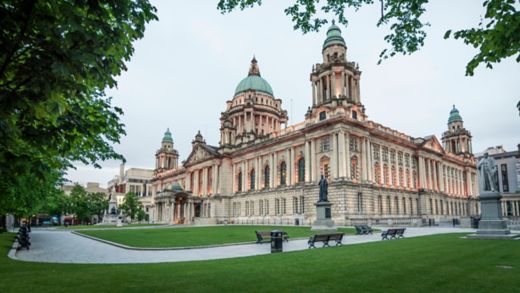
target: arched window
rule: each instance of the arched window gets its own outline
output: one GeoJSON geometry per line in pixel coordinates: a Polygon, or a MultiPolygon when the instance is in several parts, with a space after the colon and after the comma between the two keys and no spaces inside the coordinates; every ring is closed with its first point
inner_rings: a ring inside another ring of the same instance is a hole
{"type": "Polygon", "coordinates": [[[298,161],[298,182],[304,182],[305,180],[305,161],[303,157],[301,157],[298,161]]]}
{"type": "Polygon", "coordinates": [[[266,165],[264,169],[264,188],[269,188],[270,186],[270,170],[269,165],[266,165]]]}
{"type": "Polygon", "coordinates": [[[281,162],[280,167],[280,185],[285,186],[286,184],[286,177],[287,169],[286,164],[285,162],[281,162]]]}
{"type": "Polygon", "coordinates": [[[397,176],[395,166],[392,166],[391,169],[392,182],[392,186],[397,186],[397,178],[396,178],[397,176]]]}
{"type": "Polygon", "coordinates": [[[327,157],[325,156],[320,159],[320,169],[321,173],[326,179],[330,181],[331,177],[330,179],[330,159],[327,157]]]}
{"type": "Polygon", "coordinates": [[[399,176],[399,186],[404,187],[404,178],[403,169],[401,168],[400,167],[398,172],[399,176]]]}
{"type": "Polygon", "coordinates": [[[357,112],[356,111],[352,111],[352,119],[357,120],[357,112]]]}
{"type": "Polygon", "coordinates": [[[380,165],[377,161],[374,165],[375,179],[375,180],[377,184],[381,184],[382,183],[381,180],[381,174],[380,165]]]}
{"type": "Polygon", "coordinates": [[[250,190],[255,190],[255,169],[252,169],[250,172],[250,190]]]}
{"type": "Polygon", "coordinates": [[[353,156],[351,159],[351,178],[354,180],[358,180],[359,178],[358,161],[357,156],[353,156]]]}
{"type": "Polygon", "coordinates": [[[242,173],[240,170],[237,176],[237,191],[240,192],[242,191],[242,173]]]}
{"type": "Polygon", "coordinates": [[[410,172],[407,168],[406,170],[406,187],[409,188],[411,187],[410,172]]]}

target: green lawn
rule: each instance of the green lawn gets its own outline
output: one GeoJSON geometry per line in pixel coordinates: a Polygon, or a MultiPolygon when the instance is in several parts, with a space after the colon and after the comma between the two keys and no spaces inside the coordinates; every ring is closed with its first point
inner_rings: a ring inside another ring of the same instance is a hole
{"type": "Polygon", "coordinates": [[[58,226],[57,229],[75,230],[92,229],[123,229],[129,227],[142,227],[155,226],[159,226],[163,224],[127,224],[122,227],[116,227],[116,225],[108,224],[106,225],[82,225],[66,226],[68,227],[62,226],[58,226]]]}
{"type": "Polygon", "coordinates": [[[29,263],[10,260],[6,256],[15,234],[0,234],[0,292],[203,292],[489,292],[518,292],[520,285],[520,241],[491,241],[462,239],[457,235],[442,235],[385,241],[331,248],[325,248],[278,254],[222,260],[156,264],[116,265],[85,265],[29,263]],[[500,268],[496,265],[511,265],[512,269],[500,268]]]}
{"type": "MultiPolygon", "coordinates": [[[[256,241],[255,230],[282,230],[288,233],[289,238],[308,237],[314,234],[309,227],[293,226],[252,226],[228,225],[226,226],[192,227],[149,229],[113,230],[99,230],[81,231],[82,234],[88,235],[133,247],[180,247],[210,245],[230,243],[235,243],[256,241]]],[[[340,228],[339,231],[351,234],[355,233],[354,228],[340,228]]]]}

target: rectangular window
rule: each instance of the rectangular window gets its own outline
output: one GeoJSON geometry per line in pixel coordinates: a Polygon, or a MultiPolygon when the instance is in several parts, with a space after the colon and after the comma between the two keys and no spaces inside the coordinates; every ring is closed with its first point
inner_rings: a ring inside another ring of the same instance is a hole
{"type": "Polygon", "coordinates": [[[327,152],[331,150],[330,143],[330,137],[326,137],[320,140],[321,145],[320,143],[320,148],[321,152],[327,152]]]}
{"type": "Polygon", "coordinates": [[[280,214],[280,201],[279,199],[275,199],[275,214],[278,214],[276,215],[280,214]]]}
{"type": "Polygon", "coordinates": [[[293,197],[293,214],[298,214],[298,199],[297,197],[293,197]]]}
{"type": "Polygon", "coordinates": [[[262,215],[263,213],[263,200],[259,200],[259,214],[262,215]]]}
{"type": "Polygon", "coordinates": [[[269,200],[266,199],[264,203],[265,207],[265,214],[268,215],[269,215],[269,200]]]}
{"type": "Polygon", "coordinates": [[[249,201],[246,201],[245,208],[245,215],[248,216],[249,214],[249,201]]]}
{"type": "Polygon", "coordinates": [[[321,121],[326,119],[326,113],[327,112],[323,111],[319,113],[319,120],[321,121]]]}
{"type": "Polygon", "coordinates": [[[286,214],[286,200],[284,197],[282,200],[282,213],[285,214],[286,214]]]}
{"type": "Polygon", "coordinates": [[[300,196],[300,213],[303,214],[304,214],[305,210],[304,207],[304,196],[300,196]]]}
{"type": "Polygon", "coordinates": [[[502,184],[503,192],[509,192],[508,176],[507,165],[508,164],[501,164],[501,170],[502,180],[502,184]]]}
{"type": "Polygon", "coordinates": [[[357,209],[358,213],[362,213],[363,211],[363,201],[362,194],[360,191],[357,195],[357,209]]]}

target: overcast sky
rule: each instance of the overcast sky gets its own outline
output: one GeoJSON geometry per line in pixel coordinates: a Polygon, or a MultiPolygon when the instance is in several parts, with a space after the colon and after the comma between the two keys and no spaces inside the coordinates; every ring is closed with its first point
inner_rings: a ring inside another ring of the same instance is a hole
{"type": "MultiPolygon", "coordinates": [[[[306,109],[311,103],[311,89],[309,75],[313,64],[321,62],[321,50],[328,25],[318,33],[303,34],[293,30],[291,20],[282,11],[294,1],[265,1],[261,7],[222,15],[216,8],[217,0],[193,1],[164,1],[151,1],[157,7],[159,20],[148,25],[143,39],[135,43],[135,52],[127,71],[118,78],[118,88],[107,91],[116,105],[123,108],[127,134],[115,148],[127,158],[127,167],[154,168],[154,156],[167,127],[171,130],[175,145],[182,161],[189,155],[193,138],[199,129],[209,144],[219,145],[219,118],[227,100],[232,99],[235,87],[247,74],[251,58],[256,54],[261,74],[272,86],[275,96],[283,101],[282,107],[288,111],[291,124],[303,121],[306,109]]],[[[377,65],[378,55],[387,45],[383,40],[388,28],[377,28],[376,23],[381,14],[379,5],[365,7],[356,13],[346,13],[350,22],[348,28],[340,26],[348,48],[347,59],[359,63],[361,71],[361,101],[365,106],[369,119],[415,137],[421,137],[433,134],[440,138],[447,125],[448,116],[453,104],[458,108],[467,128],[473,134],[473,151],[480,152],[489,146],[502,145],[508,150],[514,150],[520,141],[520,117],[515,105],[520,98],[520,65],[510,57],[490,70],[480,66],[473,77],[465,77],[465,65],[477,51],[456,40],[443,40],[445,30],[475,27],[484,13],[481,1],[468,0],[463,1],[430,1],[423,19],[431,23],[425,45],[420,51],[409,56],[398,56],[377,65]]],[[[78,164],[77,170],[70,170],[67,178],[76,183],[100,182],[103,187],[118,172],[119,161],[102,162],[103,170],[78,164]]]]}

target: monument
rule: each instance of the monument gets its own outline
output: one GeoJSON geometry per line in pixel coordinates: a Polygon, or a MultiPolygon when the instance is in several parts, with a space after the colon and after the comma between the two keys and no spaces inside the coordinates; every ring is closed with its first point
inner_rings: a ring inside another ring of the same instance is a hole
{"type": "Polygon", "coordinates": [[[331,218],[331,208],[332,204],[328,200],[328,183],[326,179],[322,174],[321,178],[318,184],[319,186],[319,201],[315,204],[316,208],[316,219],[313,224],[311,230],[316,231],[335,231],[336,229],[335,225],[331,218]]]}
{"type": "Polygon", "coordinates": [[[112,194],[109,195],[109,200],[108,204],[109,204],[108,208],[105,212],[103,216],[103,220],[102,223],[105,224],[118,224],[118,216],[117,203],[116,199],[112,197],[112,194]]]}
{"type": "Polygon", "coordinates": [[[506,222],[502,217],[501,198],[498,185],[498,169],[494,159],[486,152],[484,156],[478,163],[477,166],[479,173],[479,188],[481,191],[479,198],[481,206],[481,219],[479,223],[479,227],[476,234],[470,235],[471,238],[486,239],[511,239],[520,236],[517,234],[511,234],[506,222]]]}

